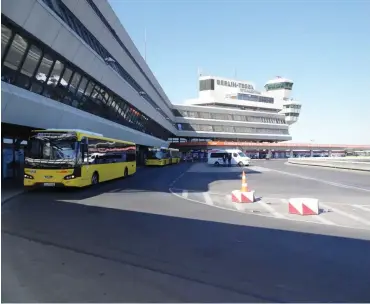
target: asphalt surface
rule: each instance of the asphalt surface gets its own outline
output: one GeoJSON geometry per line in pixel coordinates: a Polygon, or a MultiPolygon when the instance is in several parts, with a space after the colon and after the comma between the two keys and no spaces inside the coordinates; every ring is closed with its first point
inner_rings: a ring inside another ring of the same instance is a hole
{"type": "MultiPolygon", "coordinates": [[[[180,188],[200,192],[219,191],[227,193],[240,185],[240,172],[211,172],[187,163],[174,166],[141,169],[132,177],[103,184],[96,188],[79,191],[65,191],[49,189],[27,193],[16,197],[2,206],[2,302],[370,302],[370,229],[351,229],[264,217],[225,210],[186,200],[171,193],[170,188],[180,188]]],[[[363,205],[370,204],[370,175],[329,169],[288,166],[281,161],[258,161],[247,172],[248,183],[262,196],[318,195],[331,202],[342,204],[351,199],[363,205]],[[344,197],[345,202],[337,201],[344,197]]]]}
{"type": "MultiPolygon", "coordinates": [[[[342,203],[352,202],[358,204],[370,205],[370,173],[365,172],[317,167],[303,166],[287,164],[282,160],[254,160],[251,167],[245,169],[248,185],[256,191],[257,195],[264,197],[275,197],[279,198],[300,197],[315,197],[327,202],[342,203]]],[[[227,192],[231,189],[239,189],[241,184],[240,178],[235,174],[243,169],[232,168],[232,172],[227,172],[228,168],[218,168],[206,167],[202,164],[197,164],[190,171],[187,179],[182,179],[174,185],[178,188],[191,189],[199,191],[227,192]]]]}

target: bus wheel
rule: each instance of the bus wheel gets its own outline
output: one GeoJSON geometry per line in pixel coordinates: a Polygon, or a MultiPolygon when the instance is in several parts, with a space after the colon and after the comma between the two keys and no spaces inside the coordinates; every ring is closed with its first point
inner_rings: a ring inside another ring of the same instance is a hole
{"type": "Polygon", "coordinates": [[[238,163],[239,167],[244,167],[244,163],[242,162],[240,162],[238,163]]]}
{"type": "Polygon", "coordinates": [[[219,166],[219,162],[215,162],[214,164],[215,166],[219,166]]]}
{"type": "Polygon", "coordinates": [[[91,179],[91,184],[94,185],[98,184],[99,182],[99,176],[97,172],[94,172],[94,173],[91,179]]]}
{"type": "Polygon", "coordinates": [[[124,178],[128,176],[128,171],[127,166],[124,171],[124,178]]]}

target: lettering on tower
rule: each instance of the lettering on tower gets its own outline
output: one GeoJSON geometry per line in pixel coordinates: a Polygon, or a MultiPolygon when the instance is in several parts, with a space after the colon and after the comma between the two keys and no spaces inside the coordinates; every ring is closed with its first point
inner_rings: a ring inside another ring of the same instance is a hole
{"type": "Polygon", "coordinates": [[[218,84],[216,85],[231,87],[237,88],[245,90],[254,90],[254,87],[250,84],[243,83],[232,81],[220,80],[218,79],[216,83],[218,84]]]}

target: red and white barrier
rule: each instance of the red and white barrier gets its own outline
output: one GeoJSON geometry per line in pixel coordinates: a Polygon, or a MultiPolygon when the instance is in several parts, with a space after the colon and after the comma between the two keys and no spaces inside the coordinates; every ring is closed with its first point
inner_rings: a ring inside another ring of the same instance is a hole
{"type": "Polygon", "coordinates": [[[319,213],[319,201],[318,199],[310,198],[290,198],[289,201],[289,206],[288,206],[290,215],[291,214],[304,215],[318,215],[319,213]]]}
{"type": "Polygon", "coordinates": [[[238,190],[234,190],[231,195],[231,199],[234,204],[234,205],[238,210],[242,210],[244,209],[244,205],[248,203],[252,203],[255,201],[255,197],[254,195],[255,191],[241,192],[243,191],[238,190]]]}

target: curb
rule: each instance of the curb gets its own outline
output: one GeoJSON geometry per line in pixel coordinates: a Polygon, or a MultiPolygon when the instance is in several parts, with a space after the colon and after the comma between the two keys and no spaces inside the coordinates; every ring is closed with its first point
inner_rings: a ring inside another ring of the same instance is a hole
{"type": "MultiPolygon", "coordinates": [[[[347,163],[349,164],[348,166],[344,165],[335,164],[335,161],[329,162],[328,160],[327,162],[323,161],[321,163],[317,162],[310,163],[309,161],[295,161],[297,160],[289,161],[289,159],[286,163],[291,165],[302,166],[306,166],[328,168],[343,170],[347,170],[365,172],[370,172],[370,165],[368,168],[359,167],[361,168],[354,168],[349,165],[352,163],[347,163]]],[[[364,166],[366,167],[367,163],[368,162],[364,162],[364,166]]]]}

